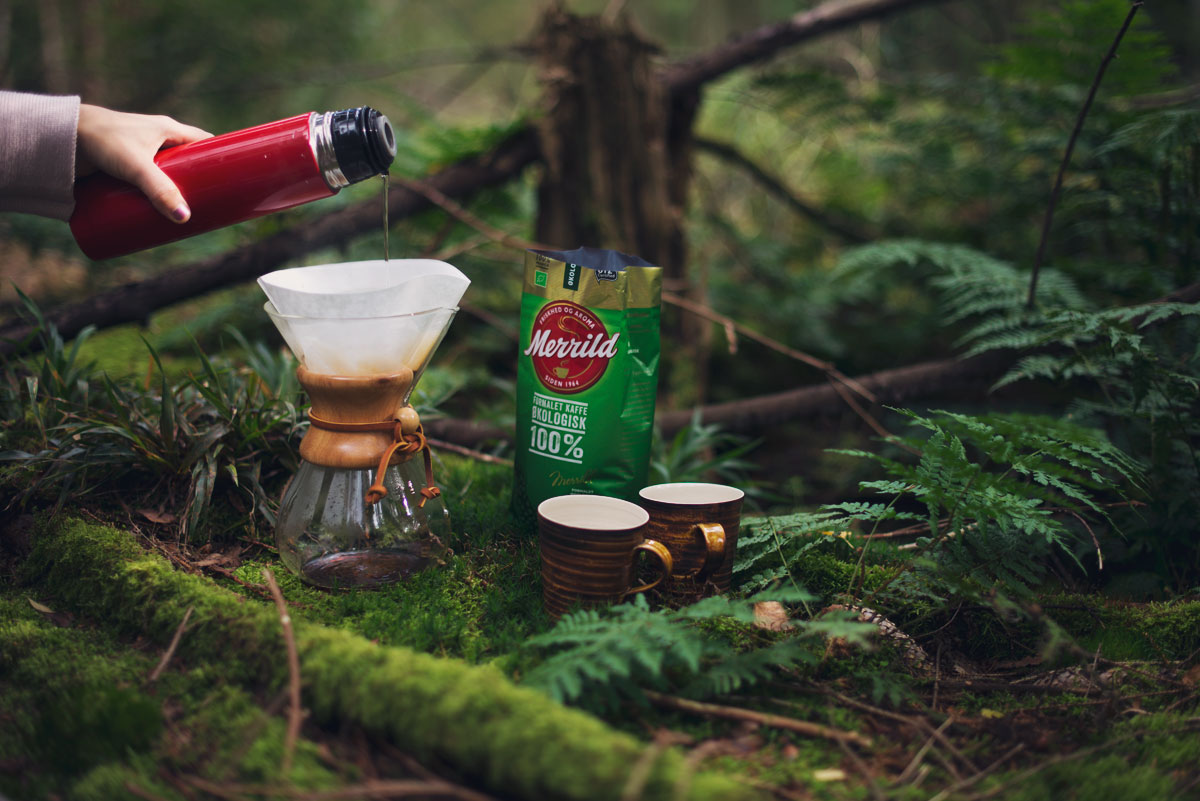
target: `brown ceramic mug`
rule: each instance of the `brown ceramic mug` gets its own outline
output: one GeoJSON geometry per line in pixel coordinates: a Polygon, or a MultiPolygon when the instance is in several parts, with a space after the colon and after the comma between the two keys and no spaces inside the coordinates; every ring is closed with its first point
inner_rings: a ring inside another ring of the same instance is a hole
{"type": "Polygon", "coordinates": [[[673,574],[658,589],[659,595],[671,606],[681,606],[711,595],[726,592],[730,587],[744,492],[734,487],[712,483],[680,482],[649,486],[639,492],[639,502],[650,516],[645,535],[666,544],[675,561],[673,574]]]}
{"type": "Polygon", "coordinates": [[[628,595],[650,589],[672,573],[673,557],[662,543],[643,538],[648,514],[637,505],[615,498],[593,495],[566,495],[545,500],[538,506],[539,536],[545,609],[556,620],[574,605],[597,606],[619,602],[628,595]],[[651,553],[661,565],[658,576],[646,584],[634,586],[636,574],[635,563],[638,552],[651,553]]]}

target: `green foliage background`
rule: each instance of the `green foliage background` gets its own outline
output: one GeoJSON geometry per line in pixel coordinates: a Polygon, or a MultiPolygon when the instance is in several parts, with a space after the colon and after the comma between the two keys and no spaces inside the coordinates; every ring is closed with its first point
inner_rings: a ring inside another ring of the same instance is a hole
{"type": "MultiPolygon", "coordinates": [[[[1197,77],[1193,19],[1183,4],[1153,4],[1135,18],[1081,131],[1052,230],[1036,310],[1025,311],[1023,298],[1053,175],[1099,62],[1129,7],[1125,0],[1091,2],[934,4],[815,41],[706,86],[696,126],[698,138],[734,146],[804,203],[843,222],[853,241],[761,190],[751,175],[700,147],[688,217],[689,277],[716,310],[854,375],[941,357],[1000,352],[1016,366],[991,395],[929,400],[914,416],[1014,411],[1051,426],[1064,419],[1117,446],[1144,480],[1098,489],[1093,511],[1136,499],[1095,524],[1130,593],[1184,592],[1196,585],[1197,550],[1190,536],[1197,514],[1195,314],[1185,306],[1153,318],[1105,310],[1163,295],[1193,280],[1200,232],[1200,113],[1172,97],[1197,77]]],[[[165,112],[220,132],[308,109],[369,103],[389,113],[401,134],[394,174],[420,176],[481,150],[538,114],[538,75],[524,48],[542,8],[495,3],[202,4],[55,0],[11,3],[3,84],[20,90],[82,92],[85,99],[137,111],[165,112]]],[[[296,419],[287,372],[253,286],[232,289],[154,315],[144,331],[126,327],[50,348],[61,370],[43,368],[37,386],[9,377],[7,447],[42,460],[60,499],[93,481],[71,457],[84,424],[95,467],[127,452],[131,473],[163,471],[151,484],[182,503],[195,529],[215,492],[234,491],[269,521],[271,477],[291,463],[287,440],[296,419]],[[143,396],[119,383],[149,369],[158,390],[143,396]],[[112,380],[89,379],[88,361],[112,380]]],[[[756,482],[754,499],[768,512],[852,501],[873,492],[879,474],[849,453],[872,452],[886,469],[904,464],[901,439],[878,445],[852,416],[781,427],[758,442],[739,442],[698,423],[658,445],[654,474],[756,482]]],[[[439,210],[396,224],[390,250],[402,256],[461,246],[453,261],[474,280],[468,302],[485,316],[459,315],[417,399],[427,413],[512,424],[512,343],[500,332],[515,322],[521,260],[439,210]]],[[[664,395],[683,407],[786,390],[821,378],[781,355],[744,341],[734,354],[715,325],[706,340],[707,371],[682,367],[664,372],[664,395]]],[[[661,0],[625,8],[670,60],[705,51],[731,35],[797,12],[794,4],[776,0],[710,3],[700,15],[690,3],[661,0]]],[[[225,251],[379,192],[371,185],[353,187],[328,201],[86,269],[83,283],[55,293],[77,296],[225,251]]],[[[471,212],[515,236],[531,236],[536,169],[521,179],[471,199],[471,212]]],[[[11,214],[0,222],[0,237],[22,253],[78,262],[64,225],[11,214]]],[[[305,258],[306,262],[378,257],[383,233],[305,258]]],[[[903,435],[906,412],[876,409],[883,425],[903,435]]],[[[611,3],[568,3],[577,13],[600,13],[611,3]]]]}

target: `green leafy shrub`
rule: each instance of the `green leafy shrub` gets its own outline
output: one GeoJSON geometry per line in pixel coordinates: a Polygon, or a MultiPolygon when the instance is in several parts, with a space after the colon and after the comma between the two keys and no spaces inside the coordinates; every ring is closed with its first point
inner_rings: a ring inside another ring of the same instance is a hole
{"type": "Polygon", "coordinates": [[[753,629],[755,604],[763,601],[804,602],[813,596],[793,589],[775,589],[741,599],[714,596],[678,610],[652,610],[642,594],[631,601],[602,610],[582,610],[565,615],[550,631],[527,640],[527,646],[547,652],[546,659],[525,675],[524,684],[542,689],[557,700],[599,708],[612,707],[629,698],[640,698],[642,689],[669,689],[697,698],[731,693],[767,679],[778,669],[817,662],[825,645],[820,635],[842,637],[861,644],[871,628],[835,613],[818,620],[793,621],[796,630],[781,637],[753,629]],[[723,631],[722,622],[732,624],[732,631],[723,631]]]}
{"type": "Polygon", "coordinates": [[[78,362],[79,347],[90,333],[85,331],[69,348],[31,302],[26,305],[44,350],[38,357],[6,363],[0,390],[0,402],[11,422],[5,430],[0,460],[26,472],[30,479],[16,495],[22,503],[42,494],[51,495],[59,507],[70,497],[119,493],[152,509],[181,509],[180,533],[198,537],[219,483],[231,487],[251,529],[258,520],[274,523],[273,488],[285,471],[295,470],[296,458],[290,440],[302,423],[295,401],[294,362],[260,347],[247,347],[259,372],[214,361],[196,348],[197,373],[176,382],[169,381],[153,348],[149,353],[160,370],[157,391],[92,371],[91,365],[78,362]]]}

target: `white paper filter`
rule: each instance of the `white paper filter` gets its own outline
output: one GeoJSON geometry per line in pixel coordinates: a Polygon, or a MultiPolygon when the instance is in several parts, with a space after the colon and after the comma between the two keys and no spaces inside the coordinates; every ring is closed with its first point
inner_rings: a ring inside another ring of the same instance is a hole
{"type": "Polygon", "coordinates": [[[419,373],[426,365],[449,326],[470,280],[453,266],[433,260],[391,260],[312,266],[278,271],[262,276],[258,281],[271,300],[264,307],[293,352],[310,371],[336,375],[369,375],[394,373],[401,365],[419,373]]]}
{"type": "Polygon", "coordinates": [[[386,317],[438,308],[455,308],[471,282],[463,273],[445,262],[427,259],[401,259],[353,262],[293,268],[271,272],[259,278],[258,282],[277,310],[287,316],[338,318],[386,317]]]}

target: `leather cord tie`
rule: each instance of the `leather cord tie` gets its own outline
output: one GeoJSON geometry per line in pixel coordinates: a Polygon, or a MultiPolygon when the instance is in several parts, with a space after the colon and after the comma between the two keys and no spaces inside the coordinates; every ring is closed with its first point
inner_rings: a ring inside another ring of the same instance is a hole
{"type": "Polygon", "coordinates": [[[420,492],[422,497],[417,507],[422,509],[427,500],[439,497],[442,493],[435,483],[433,474],[431,452],[425,437],[422,426],[418,425],[414,433],[403,434],[401,423],[397,420],[383,421],[368,423],[343,423],[326,420],[310,413],[309,418],[312,425],[325,430],[349,433],[392,431],[393,442],[382,454],[376,473],[375,483],[368,489],[364,499],[366,503],[372,505],[383,499],[389,493],[383,483],[388,466],[394,455],[398,453],[402,455],[401,462],[409,461],[418,451],[422,453],[424,464],[426,486],[420,492]]]}

